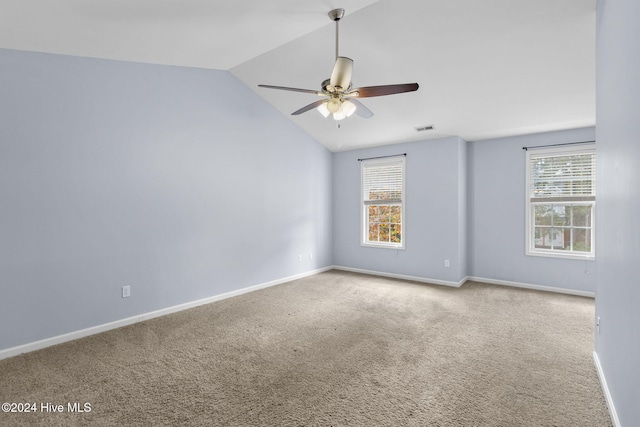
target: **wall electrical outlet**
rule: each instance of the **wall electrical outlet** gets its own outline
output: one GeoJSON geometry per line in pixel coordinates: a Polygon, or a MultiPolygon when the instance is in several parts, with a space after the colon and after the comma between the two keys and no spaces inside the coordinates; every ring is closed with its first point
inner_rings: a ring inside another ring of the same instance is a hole
{"type": "Polygon", "coordinates": [[[130,297],[130,286],[128,285],[124,285],[126,286],[122,286],[122,298],[125,298],[130,297]]]}
{"type": "Polygon", "coordinates": [[[446,259],[444,261],[444,266],[447,268],[451,267],[450,266],[450,260],[446,259]]]}
{"type": "Polygon", "coordinates": [[[597,332],[599,335],[600,331],[600,327],[601,321],[600,316],[597,316],[596,323],[597,332]]]}
{"type": "Polygon", "coordinates": [[[302,262],[303,258],[302,254],[299,254],[298,259],[299,262],[302,262]]]}
{"type": "Polygon", "coordinates": [[[309,260],[312,260],[313,259],[313,255],[312,252],[309,252],[309,260]]]}

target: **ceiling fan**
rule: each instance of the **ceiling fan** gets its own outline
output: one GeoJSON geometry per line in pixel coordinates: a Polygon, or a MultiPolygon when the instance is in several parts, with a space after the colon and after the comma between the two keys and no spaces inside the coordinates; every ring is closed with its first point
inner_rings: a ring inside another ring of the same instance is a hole
{"type": "Polygon", "coordinates": [[[416,91],[420,86],[416,83],[398,84],[352,88],[351,78],[353,67],[353,60],[339,55],[338,49],[339,45],[339,21],[344,15],[344,9],[334,9],[327,14],[336,24],[336,61],[330,78],[322,82],[321,91],[270,85],[258,85],[258,87],[314,94],[324,98],[307,105],[292,113],[292,115],[298,115],[316,108],[325,118],[332,114],[334,120],[341,120],[355,113],[364,118],[371,118],[375,114],[355,98],[363,98],[381,96],[416,91]]]}

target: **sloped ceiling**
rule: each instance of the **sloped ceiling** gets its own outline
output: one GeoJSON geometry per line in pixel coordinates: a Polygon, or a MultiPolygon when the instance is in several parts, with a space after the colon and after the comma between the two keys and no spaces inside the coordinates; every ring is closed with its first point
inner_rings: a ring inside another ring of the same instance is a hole
{"type": "Polygon", "coordinates": [[[283,0],[263,2],[252,0],[89,0],[0,0],[0,47],[15,49],[163,64],[228,70],[331,151],[456,135],[472,140],[595,125],[595,0],[283,0]],[[326,12],[339,6],[347,11],[340,23],[340,54],[355,59],[353,81],[355,86],[418,82],[421,88],[416,92],[361,100],[376,116],[366,120],[355,115],[338,123],[312,110],[297,117],[289,114],[316,99],[314,95],[257,88],[258,83],[316,89],[331,74],[335,53],[335,27],[326,12]],[[414,128],[433,124],[434,131],[418,132],[414,128]]]}

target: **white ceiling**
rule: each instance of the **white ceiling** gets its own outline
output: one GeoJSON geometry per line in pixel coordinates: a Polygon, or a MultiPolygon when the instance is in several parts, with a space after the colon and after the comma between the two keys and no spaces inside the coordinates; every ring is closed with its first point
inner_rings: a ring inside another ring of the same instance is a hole
{"type": "Polygon", "coordinates": [[[228,70],[331,151],[456,135],[472,140],[595,125],[595,0],[232,0],[0,0],[0,47],[15,49],[154,63],[228,70]],[[331,73],[335,54],[334,25],[326,13],[337,6],[346,9],[346,16],[340,23],[340,54],[355,59],[353,86],[418,82],[421,88],[417,92],[360,100],[376,114],[369,120],[354,115],[338,124],[313,110],[296,117],[289,114],[317,99],[314,95],[257,88],[258,83],[316,89],[331,73]],[[435,131],[417,133],[415,127],[434,124],[435,131]]]}

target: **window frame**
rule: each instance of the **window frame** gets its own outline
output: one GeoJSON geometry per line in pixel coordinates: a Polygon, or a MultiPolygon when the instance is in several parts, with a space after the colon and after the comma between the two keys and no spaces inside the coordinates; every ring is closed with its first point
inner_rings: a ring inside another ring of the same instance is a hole
{"type": "MultiPolygon", "coordinates": [[[[585,260],[595,260],[596,243],[595,239],[596,193],[596,176],[595,163],[592,168],[591,183],[592,195],[588,196],[547,197],[540,201],[532,201],[532,159],[547,157],[559,157],[584,154],[591,154],[596,155],[596,147],[593,142],[575,147],[554,147],[538,148],[532,147],[526,151],[526,204],[525,208],[526,224],[525,240],[526,248],[525,253],[529,256],[585,260]],[[573,217],[570,225],[561,225],[555,228],[569,229],[572,235],[574,230],[588,229],[590,232],[591,252],[559,250],[535,247],[536,232],[535,215],[535,207],[545,205],[554,206],[591,206],[590,224],[586,226],[573,225],[573,217]]],[[[593,162],[598,162],[596,157],[593,162]]]]}
{"type": "Polygon", "coordinates": [[[360,161],[361,189],[360,202],[361,216],[360,214],[361,227],[360,246],[367,247],[400,250],[404,250],[406,242],[406,224],[405,217],[406,195],[406,159],[404,155],[375,159],[364,159],[360,161]],[[365,199],[365,168],[393,164],[399,164],[401,165],[401,178],[402,182],[401,189],[401,198],[400,202],[386,203],[379,203],[378,206],[401,206],[401,217],[400,221],[401,231],[401,239],[400,243],[386,242],[374,242],[368,241],[369,231],[368,207],[373,203],[367,203],[367,199],[365,199]]]}

